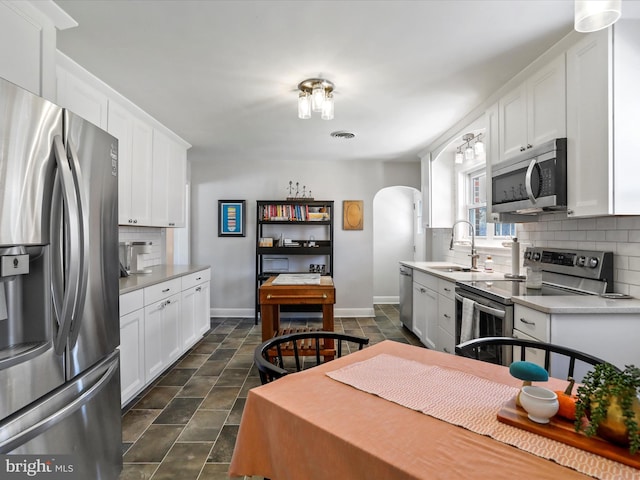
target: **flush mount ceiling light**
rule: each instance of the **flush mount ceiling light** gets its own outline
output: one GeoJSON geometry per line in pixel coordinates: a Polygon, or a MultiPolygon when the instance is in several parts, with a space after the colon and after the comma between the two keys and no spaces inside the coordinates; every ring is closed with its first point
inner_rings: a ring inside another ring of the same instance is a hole
{"type": "Polygon", "coordinates": [[[575,0],[574,27],[576,31],[585,33],[598,31],[611,25],[619,19],[621,14],[621,6],[622,0],[575,0]]]}
{"type": "Polygon", "coordinates": [[[482,134],[475,135],[472,133],[468,133],[463,136],[463,144],[456,149],[455,160],[455,164],[462,164],[466,160],[471,161],[485,153],[484,144],[481,139],[482,134]],[[471,144],[475,139],[475,144],[471,144]]]}
{"type": "Polygon", "coordinates": [[[301,119],[310,119],[312,111],[317,112],[321,112],[321,118],[325,120],[330,120],[334,118],[334,105],[333,96],[334,84],[327,80],[319,78],[310,78],[299,83],[298,88],[299,93],[298,100],[298,117],[301,119]]]}

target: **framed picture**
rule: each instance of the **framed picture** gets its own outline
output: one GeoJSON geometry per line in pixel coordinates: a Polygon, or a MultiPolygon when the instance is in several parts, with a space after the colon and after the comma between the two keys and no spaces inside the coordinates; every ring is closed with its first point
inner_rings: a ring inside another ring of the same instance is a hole
{"type": "Polygon", "coordinates": [[[343,230],[363,230],[363,200],[345,200],[343,203],[343,230]]]}
{"type": "Polygon", "coordinates": [[[246,223],[245,218],[245,200],[218,200],[218,237],[245,237],[245,230],[246,223]]]}

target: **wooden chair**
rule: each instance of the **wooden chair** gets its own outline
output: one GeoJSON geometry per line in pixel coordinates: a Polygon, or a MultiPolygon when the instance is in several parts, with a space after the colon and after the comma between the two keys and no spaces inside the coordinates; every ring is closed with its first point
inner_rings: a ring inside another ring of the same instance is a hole
{"type": "Polygon", "coordinates": [[[273,337],[257,346],[254,352],[254,361],[259,373],[263,385],[295,371],[301,371],[303,367],[303,357],[315,357],[315,365],[322,364],[321,357],[326,361],[336,356],[341,357],[345,348],[350,352],[356,345],[359,351],[370,342],[368,338],[327,331],[307,331],[273,337]],[[295,367],[286,368],[285,357],[293,358],[295,362],[295,367]]]}
{"type": "Polygon", "coordinates": [[[551,374],[552,353],[554,358],[553,362],[554,376],[561,378],[557,372],[566,370],[567,374],[565,378],[575,378],[579,381],[576,377],[576,361],[581,368],[608,362],[597,357],[563,346],[530,340],[510,337],[482,337],[459,344],[455,348],[456,354],[479,360],[485,360],[487,356],[497,358],[504,358],[505,352],[504,348],[512,347],[513,361],[532,361],[540,364],[551,374]],[[541,357],[544,353],[543,362],[541,357]]]}

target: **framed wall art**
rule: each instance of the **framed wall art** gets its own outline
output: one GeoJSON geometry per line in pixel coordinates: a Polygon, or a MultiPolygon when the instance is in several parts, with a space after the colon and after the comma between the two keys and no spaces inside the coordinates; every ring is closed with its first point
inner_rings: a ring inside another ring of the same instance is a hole
{"type": "Polygon", "coordinates": [[[246,233],[245,230],[246,223],[245,212],[246,200],[218,200],[218,237],[244,237],[246,233]]]}
{"type": "Polygon", "coordinates": [[[343,230],[363,230],[363,200],[343,200],[343,230]]]}

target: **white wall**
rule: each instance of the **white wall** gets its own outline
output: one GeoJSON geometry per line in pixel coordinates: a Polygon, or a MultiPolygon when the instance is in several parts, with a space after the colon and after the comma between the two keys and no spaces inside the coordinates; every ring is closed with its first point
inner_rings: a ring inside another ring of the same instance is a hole
{"type": "Polygon", "coordinates": [[[417,190],[413,188],[397,186],[383,189],[376,194],[373,203],[373,225],[374,303],[398,303],[399,296],[398,262],[404,260],[414,260],[414,196],[417,190]]]}
{"type": "Polygon", "coordinates": [[[255,234],[256,200],[285,199],[289,180],[308,186],[317,200],[335,200],[336,212],[334,216],[334,279],[336,286],[336,316],[372,316],[373,300],[373,198],[380,189],[393,185],[404,185],[419,188],[420,176],[420,165],[418,161],[414,163],[389,163],[372,161],[348,162],[321,161],[300,163],[295,161],[266,162],[252,165],[242,161],[222,161],[199,157],[199,152],[194,148],[188,153],[191,164],[191,263],[212,265],[211,302],[213,316],[253,316],[255,297],[255,234]],[[219,199],[244,199],[247,203],[246,237],[217,237],[217,203],[219,199]],[[342,229],[342,200],[364,200],[364,229],[360,231],[346,231],[342,229]]]}

